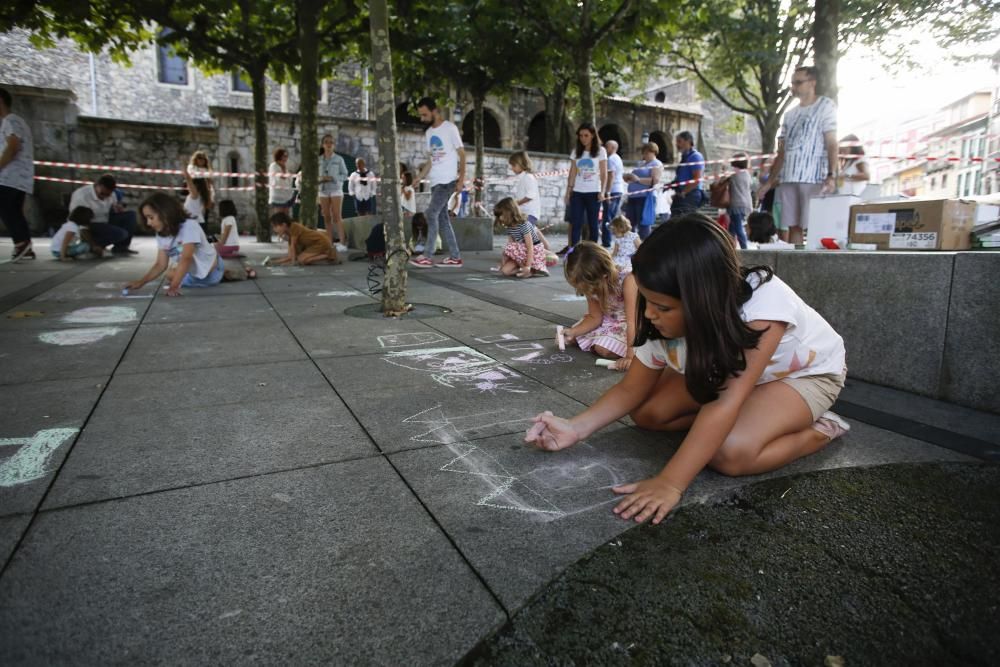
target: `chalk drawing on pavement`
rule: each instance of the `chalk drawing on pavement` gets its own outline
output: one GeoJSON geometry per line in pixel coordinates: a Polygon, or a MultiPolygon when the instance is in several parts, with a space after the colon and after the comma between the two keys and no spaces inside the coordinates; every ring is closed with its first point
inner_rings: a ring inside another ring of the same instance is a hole
{"type": "Polygon", "coordinates": [[[0,438],[0,454],[4,454],[4,447],[19,447],[11,457],[0,460],[0,487],[10,487],[39,479],[46,474],[46,465],[52,454],[64,443],[77,433],[79,429],[73,428],[42,429],[29,438],[0,438]]]}
{"type": "Polygon", "coordinates": [[[445,341],[449,339],[442,334],[435,332],[417,332],[415,333],[387,334],[378,336],[377,339],[381,347],[386,348],[406,347],[417,345],[427,345],[445,341]]]}
{"type": "Polygon", "coordinates": [[[383,357],[386,362],[397,366],[430,374],[432,379],[443,386],[453,388],[458,387],[478,390],[482,393],[496,394],[497,392],[528,393],[522,384],[524,379],[520,374],[505,366],[499,361],[467,346],[459,347],[427,348],[411,350],[391,351],[383,357]]]}
{"type": "Polygon", "coordinates": [[[62,317],[62,322],[73,324],[122,324],[139,320],[136,308],[124,306],[103,306],[99,307],[90,307],[78,309],[62,317]]]}
{"type": "Polygon", "coordinates": [[[123,329],[116,327],[89,327],[85,328],[69,329],[55,331],[39,333],[38,339],[42,342],[49,344],[63,346],[73,346],[93,343],[120,333],[123,329]]]}

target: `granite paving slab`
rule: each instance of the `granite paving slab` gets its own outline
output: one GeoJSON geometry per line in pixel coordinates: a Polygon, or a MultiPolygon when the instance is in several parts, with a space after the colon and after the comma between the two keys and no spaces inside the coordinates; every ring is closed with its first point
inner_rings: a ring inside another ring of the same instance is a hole
{"type": "Polygon", "coordinates": [[[274,310],[261,293],[251,294],[232,295],[224,298],[210,297],[206,294],[204,299],[197,300],[162,296],[155,299],[144,320],[144,324],[154,324],[188,322],[201,322],[225,320],[278,320],[274,310]]]}
{"type": "Polygon", "coordinates": [[[342,314],[330,316],[286,317],[284,322],[312,358],[338,357],[377,353],[405,344],[406,349],[417,349],[427,347],[451,347],[459,344],[419,320],[408,318],[397,319],[380,317],[372,318],[359,318],[342,314]]]}
{"type": "Polygon", "coordinates": [[[34,300],[23,303],[0,316],[0,329],[13,331],[24,330],[30,332],[38,330],[84,327],[120,326],[129,327],[138,325],[149,307],[152,299],[119,299],[113,301],[105,299],[87,300],[42,301],[34,300]]]}
{"type": "Polygon", "coordinates": [[[29,332],[0,329],[0,366],[4,370],[0,375],[0,385],[10,385],[54,379],[70,379],[95,376],[109,373],[121,358],[135,330],[135,325],[125,326],[104,326],[40,329],[29,332]]]}
{"type": "Polygon", "coordinates": [[[0,662],[7,665],[74,663],[97,664],[238,664],[452,664],[476,641],[506,619],[500,608],[384,459],[374,458],[44,513],[37,520],[0,584],[0,662]]]}
{"type": "Polygon", "coordinates": [[[484,344],[495,349],[503,356],[508,352],[514,352],[513,356],[524,356],[524,353],[516,354],[520,347],[526,347],[533,351],[538,349],[531,345],[531,341],[553,343],[548,347],[554,347],[555,325],[539,318],[482,303],[482,308],[474,311],[458,310],[448,317],[425,320],[427,324],[467,345],[481,349],[484,344]]]}
{"type": "Polygon", "coordinates": [[[31,515],[13,515],[5,517],[0,517],[0,568],[5,564],[12,554],[21,537],[31,520],[31,515]]]}
{"type": "Polygon", "coordinates": [[[446,351],[408,356],[374,355],[317,361],[321,369],[384,452],[425,447],[436,442],[420,436],[413,430],[426,422],[426,415],[443,408],[457,420],[461,420],[464,438],[477,439],[501,433],[524,433],[530,425],[530,418],[545,409],[574,414],[584,408],[581,404],[467,347],[450,347],[446,351]]]}
{"type": "Polygon", "coordinates": [[[167,396],[172,410],[183,410],[213,406],[233,405],[250,407],[259,404],[298,398],[310,400],[329,393],[330,385],[311,360],[283,362],[259,363],[236,366],[201,368],[131,374],[115,374],[101,400],[101,404],[122,415],[152,410],[167,396]]]}
{"type": "Polygon", "coordinates": [[[57,380],[27,383],[6,389],[4,401],[0,401],[0,516],[22,513],[30,513],[35,510],[98,399],[107,379],[106,375],[86,378],[57,380]]]}
{"type": "Polygon", "coordinates": [[[231,321],[224,323],[208,321],[204,322],[172,323],[141,327],[119,368],[118,373],[144,373],[155,371],[240,365],[304,359],[306,356],[283,324],[276,318],[272,320],[255,320],[247,322],[231,321]]]}
{"type": "Polygon", "coordinates": [[[58,275],[61,272],[57,270],[48,270],[24,272],[19,270],[0,270],[0,297],[6,296],[48,278],[58,275]]]}
{"type": "Polygon", "coordinates": [[[130,290],[128,297],[121,292],[124,288],[124,282],[118,281],[97,280],[92,277],[88,280],[70,280],[48,290],[32,299],[29,304],[57,302],[98,301],[109,301],[125,303],[129,303],[152,299],[156,294],[158,281],[154,281],[137,290],[130,290]]]}
{"type": "Polygon", "coordinates": [[[371,304],[375,301],[366,294],[346,286],[342,286],[335,289],[311,292],[300,295],[295,293],[271,293],[266,297],[277,313],[284,318],[304,318],[320,316],[342,318],[346,309],[356,305],[371,304]]]}

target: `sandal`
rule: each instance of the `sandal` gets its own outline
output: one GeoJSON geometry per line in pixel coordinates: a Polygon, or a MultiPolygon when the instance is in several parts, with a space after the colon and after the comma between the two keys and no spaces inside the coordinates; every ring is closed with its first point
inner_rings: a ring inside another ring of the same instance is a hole
{"type": "Polygon", "coordinates": [[[246,278],[250,280],[256,279],[257,275],[256,271],[252,268],[247,268],[246,271],[246,278]]]}

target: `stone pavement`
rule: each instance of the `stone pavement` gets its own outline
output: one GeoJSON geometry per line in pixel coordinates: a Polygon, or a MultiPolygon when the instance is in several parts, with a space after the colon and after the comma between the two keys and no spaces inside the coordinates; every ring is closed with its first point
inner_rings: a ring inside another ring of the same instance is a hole
{"type": "MultiPolygon", "coordinates": [[[[369,304],[365,261],[330,267],[258,267],[259,279],[166,297],[154,285],[122,297],[121,284],[142,274],[154,258],[152,239],[141,239],[140,257],[68,264],[51,261],[41,241],[36,262],[0,265],[0,634],[1,664],[200,663],[453,664],[509,621],[566,569],[602,545],[668,533],[669,528],[635,530],[612,514],[610,486],[650,475],[662,466],[680,439],[636,430],[625,419],[569,451],[551,455],[522,446],[529,417],[545,408],[568,416],[596,398],[619,378],[578,351],[559,352],[551,342],[555,324],[570,324],[586,309],[555,269],[552,277],[512,282],[489,272],[499,252],[467,253],[464,269],[411,270],[409,301],[449,309],[394,321],[346,316],[345,309],[369,304]]],[[[842,410],[854,418],[852,432],[823,451],[770,475],[734,480],[706,471],[696,479],[676,517],[711,515],[717,503],[815,471],[908,463],[974,464],[1000,459],[1000,418],[852,381],[843,395],[842,410]]],[[[245,250],[253,264],[282,248],[251,243],[245,250]]]]}

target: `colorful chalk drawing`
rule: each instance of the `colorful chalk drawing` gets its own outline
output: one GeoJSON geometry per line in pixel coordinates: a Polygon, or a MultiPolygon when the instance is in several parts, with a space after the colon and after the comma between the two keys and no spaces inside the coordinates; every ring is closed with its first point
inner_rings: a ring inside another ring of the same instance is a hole
{"type": "MultiPolygon", "coordinates": [[[[504,412],[496,411],[460,416],[447,416],[440,404],[404,419],[402,423],[417,425],[423,430],[409,439],[414,442],[443,444],[453,457],[438,469],[442,472],[463,474],[478,477],[484,487],[484,494],[474,504],[478,506],[529,514],[535,519],[547,522],[588,511],[618,501],[617,496],[608,497],[611,488],[649,475],[649,471],[636,471],[628,477],[617,470],[591,446],[584,442],[569,450],[557,453],[537,453],[546,464],[533,467],[523,473],[512,471],[513,463],[502,463],[499,457],[506,453],[506,444],[493,453],[470,441],[470,437],[485,438],[492,432],[496,434],[509,433],[512,424],[530,425],[530,418],[502,419],[504,412]]],[[[520,442],[523,431],[518,430],[516,437],[520,442]]]]}
{"type": "Polygon", "coordinates": [[[449,339],[442,334],[434,332],[418,332],[416,333],[408,333],[379,335],[377,339],[381,347],[386,348],[404,347],[416,345],[427,345],[446,341],[449,339]]]}
{"type": "Polygon", "coordinates": [[[104,306],[102,307],[91,307],[75,310],[62,318],[62,322],[74,324],[122,324],[138,320],[138,315],[135,308],[123,306],[104,306]]]}
{"type": "Polygon", "coordinates": [[[41,333],[37,338],[42,342],[49,344],[63,346],[73,346],[94,343],[119,333],[124,329],[117,327],[94,327],[87,328],[68,329],[41,333]]]}
{"type": "Polygon", "coordinates": [[[475,341],[486,344],[498,343],[504,341],[515,341],[520,340],[516,335],[506,333],[502,334],[474,338],[475,341]]]}
{"type": "Polygon", "coordinates": [[[0,438],[0,454],[4,447],[20,447],[12,456],[0,462],[0,487],[9,487],[33,481],[42,478],[46,473],[46,465],[53,452],[80,430],[75,428],[57,428],[41,430],[28,438],[0,438]]]}
{"type": "Polygon", "coordinates": [[[510,360],[536,365],[550,365],[556,363],[570,363],[574,360],[572,356],[564,353],[548,354],[544,351],[549,348],[545,344],[531,341],[522,341],[514,334],[506,333],[502,334],[473,338],[478,342],[489,344],[495,344],[496,348],[508,352],[519,353],[524,352],[518,356],[512,356],[510,360]]]}
{"type": "Polygon", "coordinates": [[[496,394],[498,392],[529,393],[523,386],[523,376],[505,366],[499,361],[469,347],[468,346],[392,351],[383,357],[384,361],[397,366],[430,374],[433,380],[444,386],[452,388],[459,387],[474,389],[484,393],[496,394]]]}

